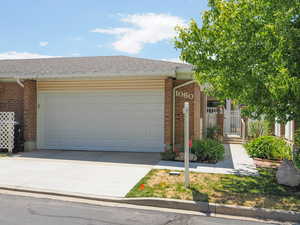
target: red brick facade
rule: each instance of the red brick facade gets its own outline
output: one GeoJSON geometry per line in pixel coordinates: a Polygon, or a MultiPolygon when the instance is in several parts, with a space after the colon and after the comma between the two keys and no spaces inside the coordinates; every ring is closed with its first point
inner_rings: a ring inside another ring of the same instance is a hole
{"type": "Polygon", "coordinates": [[[15,118],[19,123],[23,124],[23,89],[20,85],[15,82],[2,82],[4,83],[0,83],[0,111],[4,111],[15,112],[16,118],[15,118]]]}
{"type": "MultiPolygon", "coordinates": [[[[180,146],[183,144],[184,134],[184,119],[183,110],[184,102],[189,102],[190,108],[190,125],[189,123],[190,131],[190,139],[199,138],[201,133],[201,125],[200,121],[201,115],[201,108],[200,106],[202,93],[201,95],[199,84],[193,83],[186,86],[177,89],[180,93],[184,93],[190,97],[188,98],[181,96],[176,96],[175,99],[175,144],[180,146]]],[[[184,83],[188,82],[188,80],[175,80],[171,78],[165,79],[165,120],[164,124],[165,126],[164,130],[165,138],[165,144],[168,145],[173,144],[173,88],[184,83]]]]}
{"type": "Polygon", "coordinates": [[[219,136],[223,136],[224,130],[224,115],[223,110],[220,109],[222,108],[219,108],[217,116],[217,126],[219,129],[218,134],[219,132],[219,136]]]}
{"type": "Polygon", "coordinates": [[[200,138],[201,134],[202,134],[201,129],[202,129],[202,125],[200,121],[201,121],[202,115],[201,108],[204,108],[202,107],[201,106],[201,99],[202,95],[200,90],[200,86],[199,85],[195,83],[194,86],[194,94],[193,103],[194,107],[193,128],[193,138],[200,138]]]}
{"type": "Polygon", "coordinates": [[[171,78],[169,78],[165,80],[165,93],[164,118],[165,116],[164,123],[164,142],[167,146],[168,145],[172,144],[173,140],[172,132],[173,132],[173,89],[173,79],[171,78]]]}
{"type": "Polygon", "coordinates": [[[28,80],[24,82],[24,135],[25,141],[36,141],[37,113],[37,98],[36,81],[32,81],[28,80]]]}
{"type": "MultiPolygon", "coordinates": [[[[189,122],[189,131],[191,138],[193,135],[194,125],[193,121],[194,113],[194,107],[193,100],[186,99],[182,97],[176,97],[175,114],[175,144],[183,144],[184,142],[184,116],[183,112],[184,102],[189,102],[190,117],[189,122]]],[[[184,92],[191,94],[193,94],[193,89],[194,83],[176,90],[184,92]]],[[[175,81],[175,86],[177,86],[187,81],[175,81]]]]}

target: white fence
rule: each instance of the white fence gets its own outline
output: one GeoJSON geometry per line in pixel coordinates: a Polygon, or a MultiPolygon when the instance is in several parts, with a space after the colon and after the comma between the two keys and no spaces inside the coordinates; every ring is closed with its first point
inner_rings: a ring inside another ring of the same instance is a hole
{"type": "Polygon", "coordinates": [[[14,112],[0,112],[0,149],[7,149],[11,153],[14,147],[14,122],[15,124],[14,117],[14,112]]]}
{"type": "Polygon", "coordinates": [[[285,125],[275,122],[275,135],[279,137],[281,136],[281,126],[284,126],[284,137],[286,140],[293,141],[294,133],[294,121],[288,121],[285,125]]]}
{"type": "Polygon", "coordinates": [[[238,110],[231,110],[228,117],[225,116],[224,124],[225,123],[229,124],[226,126],[224,126],[224,134],[227,135],[241,135],[241,116],[240,109],[236,109],[238,110]]]}
{"type": "MultiPolygon", "coordinates": [[[[230,110],[230,112],[223,110],[225,111],[220,113],[224,113],[224,135],[241,135],[241,116],[240,109],[236,109],[238,110],[230,110]]],[[[214,107],[207,107],[207,128],[212,128],[217,126],[217,115],[219,110],[221,110],[220,108],[214,107]]]]}
{"type": "Polygon", "coordinates": [[[290,140],[288,141],[293,141],[293,137],[294,135],[293,133],[294,129],[294,125],[293,121],[290,121],[286,123],[285,128],[285,139],[290,140]]]}
{"type": "Polygon", "coordinates": [[[217,126],[217,120],[218,108],[216,107],[207,107],[207,128],[212,128],[217,126]]]}

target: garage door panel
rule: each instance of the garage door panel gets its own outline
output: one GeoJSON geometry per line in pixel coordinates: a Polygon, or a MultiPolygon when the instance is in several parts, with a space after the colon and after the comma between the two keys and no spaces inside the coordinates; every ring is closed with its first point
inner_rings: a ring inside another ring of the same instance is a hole
{"type": "Polygon", "coordinates": [[[41,149],[52,149],[75,150],[79,150],[112,151],[135,151],[140,152],[138,151],[147,152],[147,151],[156,152],[161,151],[161,145],[159,144],[153,144],[153,142],[149,141],[150,142],[144,141],[143,143],[137,142],[138,143],[130,142],[127,140],[122,141],[122,140],[115,141],[116,140],[99,140],[97,141],[93,139],[91,140],[85,140],[90,142],[86,145],[84,144],[78,139],[74,141],[74,139],[64,139],[62,142],[59,138],[57,141],[52,141],[46,142],[47,146],[41,149]],[[112,141],[114,141],[114,142],[112,145],[112,141]]]}
{"type": "Polygon", "coordinates": [[[39,103],[40,107],[38,115],[38,146],[42,149],[60,149],[83,150],[131,151],[163,151],[163,140],[164,134],[163,130],[164,106],[164,97],[163,90],[150,90],[146,91],[101,91],[90,93],[52,93],[39,92],[39,103]]]}

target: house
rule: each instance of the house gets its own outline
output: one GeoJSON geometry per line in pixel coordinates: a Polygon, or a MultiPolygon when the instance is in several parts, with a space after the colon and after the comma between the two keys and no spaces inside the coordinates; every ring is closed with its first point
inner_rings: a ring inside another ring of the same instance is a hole
{"type": "Polygon", "coordinates": [[[0,60],[0,111],[15,111],[15,119],[23,126],[26,152],[36,149],[91,150],[161,152],[168,148],[174,143],[180,146],[183,142],[183,114],[182,110],[184,102],[188,101],[190,105],[190,132],[191,138],[202,138],[206,128],[206,115],[207,97],[200,86],[193,81],[192,67],[186,64],[122,56],[101,56],[97,57],[47,58],[40,59],[0,60]]]}
{"type": "Polygon", "coordinates": [[[294,138],[296,130],[300,128],[299,127],[300,121],[293,120],[286,123],[287,124],[279,123],[275,122],[274,125],[274,132],[275,136],[281,137],[282,138],[289,144],[293,145],[295,141],[295,138],[294,138]]]}

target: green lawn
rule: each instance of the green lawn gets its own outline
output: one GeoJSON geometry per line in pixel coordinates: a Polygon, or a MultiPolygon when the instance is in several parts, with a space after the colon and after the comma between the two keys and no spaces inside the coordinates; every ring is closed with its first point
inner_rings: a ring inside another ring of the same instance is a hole
{"type": "Polygon", "coordinates": [[[172,176],[168,174],[169,170],[151,170],[127,195],[127,197],[157,197],[179,199],[201,201],[226,204],[265,208],[291,210],[300,212],[300,188],[291,188],[276,184],[275,174],[276,170],[267,168],[259,168],[260,176],[253,177],[233,175],[212,174],[202,173],[191,173],[191,187],[187,190],[183,184],[183,173],[179,176],[172,176]]]}

